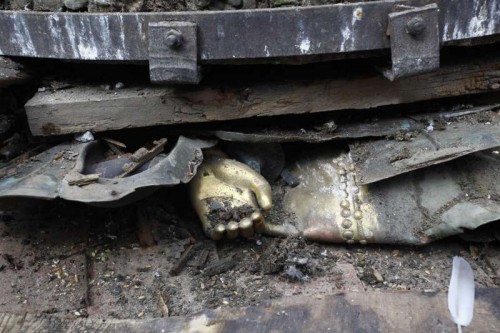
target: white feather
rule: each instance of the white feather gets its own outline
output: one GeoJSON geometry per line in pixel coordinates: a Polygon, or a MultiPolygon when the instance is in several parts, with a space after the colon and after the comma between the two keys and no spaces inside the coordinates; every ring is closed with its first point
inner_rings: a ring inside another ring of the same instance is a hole
{"type": "Polygon", "coordinates": [[[473,271],[467,261],[460,257],[453,257],[453,265],[448,294],[448,305],[453,321],[458,325],[460,331],[460,326],[468,326],[472,320],[473,314],[475,291],[473,271]]]}

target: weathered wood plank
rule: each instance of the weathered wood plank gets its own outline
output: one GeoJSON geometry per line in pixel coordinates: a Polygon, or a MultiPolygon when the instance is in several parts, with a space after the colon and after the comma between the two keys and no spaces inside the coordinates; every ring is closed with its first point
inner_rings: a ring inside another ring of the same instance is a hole
{"type": "Polygon", "coordinates": [[[182,21],[196,23],[198,27],[200,61],[210,61],[301,56],[376,50],[389,48],[389,39],[386,33],[388,13],[394,11],[397,4],[420,6],[430,3],[437,3],[439,7],[440,40],[444,42],[489,36],[500,33],[500,21],[496,19],[500,6],[500,0],[386,0],[323,6],[213,12],[131,13],[89,14],[85,13],[36,13],[24,11],[0,12],[0,48],[0,55],[15,55],[20,56],[64,59],[145,61],[149,59],[148,50],[148,23],[163,21],[182,21]]]}
{"type": "Polygon", "coordinates": [[[172,124],[204,122],[289,114],[301,114],[350,109],[366,109],[381,106],[420,101],[494,91],[500,91],[500,55],[490,57],[479,57],[467,63],[445,65],[436,72],[394,82],[390,82],[379,75],[307,81],[290,81],[279,83],[244,85],[239,84],[238,88],[210,86],[168,88],[158,87],[139,89],[131,87],[111,93],[98,87],[82,86],[53,92],[39,92],[26,104],[25,108],[32,133],[37,136],[76,133],[88,130],[101,131],[172,124]]]}
{"type": "MultiPolygon", "coordinates": [[[[286,298],[272,303],[254,307],[242,308],[227,307],[216,310],[206,310],[200,314],[187,317],[175,317],[143,320],[89,319],[72,319],[46,315],[0,313],[0,332],[118,332],[122,333],[141,332],[209,332],[213,333],[232,332],[343,332],[347,333],[370,332],[451,332],[456,332],[456,326],[450,318],[445,293],[429,294],[410,292],[391,293],[387,292],[366,292],[341,294],[315,298],[286,298]]],[[[500,289],[479,289],[476,294],[475,313],[467,332],[485,333],[498,331],[500,320],[498,309],[500,305],[500,289]]]]}
{"type": "Polygon", "coordinates": [[[29,79],[29,75],[22,71],[19,64],[9,59],[4,57],[0,57],[0,87],[5,87],[10,85],[17,84],[25,82],[29,79]]]}

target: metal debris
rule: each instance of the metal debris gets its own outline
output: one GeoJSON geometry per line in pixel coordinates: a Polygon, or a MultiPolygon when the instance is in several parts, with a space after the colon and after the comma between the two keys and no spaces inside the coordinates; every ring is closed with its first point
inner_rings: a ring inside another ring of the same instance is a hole
{"type": "Polygon", "coordinates": [[[186,138],[181,136],[175,146],[169,154],[160,154],[153,159],[148,169],[136,174],[121,178],[105,178],[104,174],[101,175],[98,182],[92,182],[83,186],[71,186],[68,181],[89,175],[84,172],[89,165],[89,156],[95,156],[99,154],[103,143],[96,141],[74,144],[62,144],[41,153],[26,163],[12,166],[6,177],[0,180],[0,199],[12,197],[23,198],[54,199],[58,197],[63,199],[88,203],[96,205],[122,205],[138,199],[149,194],[156,188],[164,186],[172,186],[182,183],[187,183],[195,174],[203,159],[202,150],[213,146],[216,142],[186,138]],[[72,152],[74,158],[69,158],[65,152],[72,152]]]}
{"type": "MultiPolygon", "coordinates": [[[[369,184],[414,170],[445,162],[475,152],[500,146],[500,116],[497,112],[487,111],[480,113],[445,119],[442,130],[434,130],[430,132],[412,132],[412,136],[401,141],[395,140],[376,140],[350,144],[349,148],[353,159],[356,163],[356,168],[359,184],[369,184]]],[[[435,119],[440,117],[436,114],[435,119]]]]}

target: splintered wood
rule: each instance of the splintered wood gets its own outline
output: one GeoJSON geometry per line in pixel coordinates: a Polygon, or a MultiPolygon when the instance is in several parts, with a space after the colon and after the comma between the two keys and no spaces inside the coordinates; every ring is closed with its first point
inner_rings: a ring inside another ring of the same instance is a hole
{"type": "Polygon", "coordinates": [[[167,139],[163,138],[153,142],[154,146],[151,150],[149,150],[143,147],[139,149],[133,154],[130,157],[131,162],[127,163],[123,166],[123,173],[118,177],[122,178],[130,174],[137,169],[146,162],[149,161],[162,152],[166,143],[167,143],[167,139]]]}
{"type": "Polygon", "coordinates": [[[98,174],[91,174],[87,175],[78,175],[78,176],[74,178],[68,179],[68,184],[72,186],[83,186],[97,182],[99,181],[100,175],[98,174]]]}

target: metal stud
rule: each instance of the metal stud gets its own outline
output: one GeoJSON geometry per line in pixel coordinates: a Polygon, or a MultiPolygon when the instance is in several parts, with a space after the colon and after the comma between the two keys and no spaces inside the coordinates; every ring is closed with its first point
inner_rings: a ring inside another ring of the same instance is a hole
{"type": "Polygon", "coordinates": [[[348,229],[346,228],[350,228],[352,225],[353,224],[351,220],[347,219],[344,219],[342,223],[342,227],[348,229]]]}
{"type": "Polygon", "coordinates": [[[351,230],[347,230],[342,233],[344,234],[342,234],[344,238],[348,239],[352,239],[354,235],[354,234],[351,230]]]}

